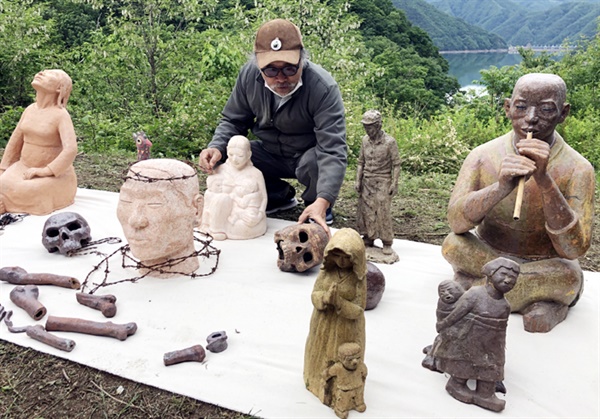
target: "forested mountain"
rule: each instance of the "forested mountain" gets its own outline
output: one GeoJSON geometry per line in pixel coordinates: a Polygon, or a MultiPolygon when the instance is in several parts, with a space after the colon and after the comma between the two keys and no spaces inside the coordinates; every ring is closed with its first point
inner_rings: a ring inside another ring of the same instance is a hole
{"type": "Polygon", "coordinates": [[[470,24],[476,25],[500,36],[510,45],[559,45],[566,39],[575,40],[582,36],[591,37],[595,34],[598,16],[600,16],[600,4],[598,0],[563,1],[534,0],[530,1],[522,0],[426,0],[440,10],[452,16],[463,19],[470,24]]]}
{"type": "MultiPolygon", "coordinates": [[[[560,5],[567,3],[573,2],[574,0],[511,0],[515,3],[526,8],[531,11],[538,11],[547,10],[560,5]]],[[[600,3],[600,0],[575,0],[575,1],[579,2],[590,3],[600,3]]]]}
{"type": "Polygon", "coordinates": [[[442,51],[455,50],[479,50],[502,49],[507,48],[507,44],[500,36],[491,33],[479,27],[469,24],[462,19],[456,18],[445,13],[423,0],[393,0],[394,5],[405,12],[410,21],[427,32],[437,47],[442,51]]]}

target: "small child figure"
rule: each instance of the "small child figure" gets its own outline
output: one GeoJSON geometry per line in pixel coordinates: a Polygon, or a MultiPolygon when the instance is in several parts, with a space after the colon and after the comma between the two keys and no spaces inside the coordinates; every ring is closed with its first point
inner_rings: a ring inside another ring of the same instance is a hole
{"type": "MultiPolygon", "coordinates": [[[[454,308],[456,303],[463,294],[464,290],[460,283],[453,280],[444,280],[438,286],[438,295],[439,297],[436,312],[436,317],[438,322],[442,320],[451,313],[454,308]]],[[[422,366],[433,371],[441,372],[436,366],[435,360],[431,355],[432,349],[436,347],[440,340],[440,335],[438,334],[434,340],[433,345],[429,345],[422,349],[426,356],[422,362],[422,366]]]]}
{"type": "Polygon", "coordinates": [[[350,342],[339,345],[338,352],[338,359],[340,360],[323,371],[323,380],[326,382],[333,379],[333,385],[323,385],[325,389],[331,388],[333,394],[325,395],[324,402],[334,409],[335,414],[340,418],[346,419],[350,410],[355,410],[359,412],[363,412],[367,409],[364,400],[364,386],[367,373],[367,367],[361,359],[362,353],[361,346],[354,342],[350,342]]]}

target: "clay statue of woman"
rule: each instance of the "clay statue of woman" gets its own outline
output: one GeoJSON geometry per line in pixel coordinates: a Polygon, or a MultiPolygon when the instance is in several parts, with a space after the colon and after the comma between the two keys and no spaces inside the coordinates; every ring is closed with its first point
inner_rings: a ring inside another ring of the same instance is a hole
{"type": "Polygon", "coordinates": [[[43,70],[35,75],[32,85],[36,92],[36,101],[26,108],[8,142],[0,164],[0,213],[8,212],[27,213],[37,215],[44,215],[72,204],[76,193],[77,180],[73,165],[77,152],[76,134],[69,114],[66,107],[72,88],[72,80],[63,70],[43,70]]]}
{"type": "Polygon", "coordinates": [[[322,373],[338,360],[338,349],[343,343],[353,342],[359,345],[362,350],[360,362],[364,361],[365,335],[365,324],[364,311],[366,303],[366,277],[367,269],[364,243],[357,231],[345,227],[336,232],[326,247],[324,253],[324,261],[315,283],[311,297],[314,308],[310,324],[310,329],[305,348],[304,371],[305,386],[324,403],[331,406],[334,389],[324,384],[322,373]]]}
{"type": "Polygon", "coordinates": [[[504,409],[506,403],[495,395],[497,382],[501,382],[504,378],[505,351],[507,323],[510,312],[510,306],[504,295],[515,287],[520,270],[519,264],[507,258],[499,257],[483,265],[482,272],[487,278],[486,284],[472,287],[459,298],[451,312],[436,323],[439,339],[431,350],[431,355],[435,360],[436,369],[451,375],[445,388],[451,396],[464,403],[474,404],[486,409],[498,412],[504,409]],[[469,379],[476,380],[476,389],[472,390],[466,385],[469,379]]]}

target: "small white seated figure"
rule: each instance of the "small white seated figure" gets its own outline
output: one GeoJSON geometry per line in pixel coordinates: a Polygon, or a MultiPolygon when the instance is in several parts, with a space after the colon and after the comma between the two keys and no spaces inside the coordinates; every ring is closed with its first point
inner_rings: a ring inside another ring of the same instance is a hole
{"type": "Polygon", "coordinates": [[[199,268],[198,257],[193,255],[195,251],[194,240],[194,229],[200,222],[203,198],[199,191],[199,183],[196,171],[188,165],[180,161],[172,159],[150,159],[137,162],[131,166],[120,191],[117,215],[133,256],[138,259],[145,267],[140,268],[140,273],[158,277],[168,277],[178,274],[191,274],[199,268]]]}
{"type": "Polygon", "coordinates": [[[238,135],[231,138],[227,147],[227,159],[225,163],[218,166],[207,179],[207,189],[205,193],[201,230],[211,235],[215,240],[236,239],[242,240],[255,238],[264,235],[267,229],[266,213],[267,195],[263,174],[251,163],[251,154],[250,142],[246,137],[238,135]]]}

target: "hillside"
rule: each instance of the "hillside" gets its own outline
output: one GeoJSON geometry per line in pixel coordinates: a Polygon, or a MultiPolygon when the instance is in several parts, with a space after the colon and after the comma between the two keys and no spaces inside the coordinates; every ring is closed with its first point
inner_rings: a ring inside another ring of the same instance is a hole
{"type": "Polygon", "coordinates": [[[600,2],[596,0],[582,0],[576,1],[553,0],[425,0],[445,13],[487,30],[500,36],[510,45],[559,45],[566,39],[575,40],[582,36],[589,37],[594,36],[597,26],[597,19],[600,14],[600,2]]]}
{"type": "Polygon", "coordinates": [[[456,18],[442,12],[423,0],[393,0],[394,6],[405,12],[409,20],[414,24],[427,32],[437,47],[442,51],[457,50],[483,50],[504,49],[508,48],[506,42],[499,36],[486,31],[476,26],[470,24],[461,19],[456,18]]]}

